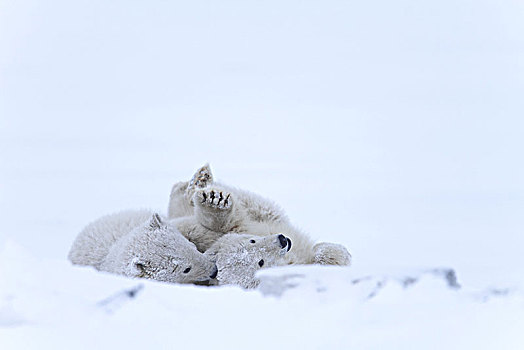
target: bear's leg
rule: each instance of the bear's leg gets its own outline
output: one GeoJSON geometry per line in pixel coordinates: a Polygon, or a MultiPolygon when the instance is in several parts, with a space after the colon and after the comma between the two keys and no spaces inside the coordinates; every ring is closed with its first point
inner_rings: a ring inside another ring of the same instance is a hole
{"type": "Polygon", "coordinates": [[[193,198],[193,201],[195,205],[195,215],[200,224],[211,230],[221,232],[226,232],[230,231],[233,225],[233,201],[231,194],[218,188],[214,187],[197,190],[193,198]]]}
{"type": "Polygon", "coordinates": [[[185,237],[196,246],[199,251],[203,253],[219,238],[223,235],[223,233],[210,230],[205,227],[199,222],[195,216],[189,216],[181,218],[169,221],[170,223],[175,225],[176,227],[182,234],[185,237]]]}
{"type": "Polygon", "coordinates": [[[345,247],[339,244],[322,242],[316,244],[313,248],[313,252],[314,256],[313,261],[314,264],[329,265],[341,265],[345,266],[350,265],[351,261],[351,255],[345,247]]]}
{"type": "Polygon", "coordinates": [[[186,193],[189,182],[185,181],[183,182],[179,182],[174,185],[171,192],[170,197],[168,208],[168,218],[172,219],[175,218],[193,215],[193,207],[190,201],[186,197],[186,193]]]}

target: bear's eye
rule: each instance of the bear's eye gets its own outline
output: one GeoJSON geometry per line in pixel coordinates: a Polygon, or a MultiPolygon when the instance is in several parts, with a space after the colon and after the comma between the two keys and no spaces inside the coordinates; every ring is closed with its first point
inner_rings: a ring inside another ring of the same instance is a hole
{"type": "Polygon", "coordinates": [[[262,258],[258,263],[258,264],[261,268],[264,264],[264,260],[262,258]]]}
{"type": "Polygon", "coordinates": [[[183,272],[185,274],[189,273],[191,269],[191,267],[186,268],[183,272]]]}
{"type": "Polygon", "coordinates": [[[257,242],[254,240],[250,240],[250,244],[251,243],[253,244],[257,242]]]}

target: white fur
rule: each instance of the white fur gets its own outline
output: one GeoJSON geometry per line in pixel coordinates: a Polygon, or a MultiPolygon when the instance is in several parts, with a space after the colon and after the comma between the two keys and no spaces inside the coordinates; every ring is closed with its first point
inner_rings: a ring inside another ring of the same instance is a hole
{"type": "Polygon", "coordinates": [[[278,235],[274,235],[263,237],[253,235],[239,234],[227,234],[219,238],[204,254],[217,264],[218,272],[217,280],[219,284],[232,284],[239,285],[245,288],[254,288],[259,285],[259,281],[254,275],[259,269],[282,264],[282,260],[287,251],[287,246],[282,247],[279,240],[278,235]]]}
{"type": "Polygon", "coordinates": [[[87,226],[76,238],[69,253],[69,259],[75,264],[92,266],[99,270],[120,274],[132,277],[140,277],[169,282],[186,283],[209,280],[216,270],[216,265],[196,249],[195,245],[187,240],[174,226],[164,222],[158,215],[146,210],[127,211],[102,217],[87,226]]]}
{"type": "Polygon", "coordinates": [[[291,250],[286,256],[282,264],[313,264],[350,265],[351,255],[344,246],[332,243],[319,243],[315,245],[308,235],[293,226],[281,208],[273,202],[256,194],[215,182],[210,167],[206,164],[198,170],[189,182],[180,182],[174,185],[171,193],[168,214],[171,221],[182,233],[186,237],[196,245],[199,251],[205,252],[218,238],[227,233],[236,233],[266,236],[281,233],[290,238],[293,243],[291,250]],[[223,204],[227,197],[227,205],[223,204]]]}

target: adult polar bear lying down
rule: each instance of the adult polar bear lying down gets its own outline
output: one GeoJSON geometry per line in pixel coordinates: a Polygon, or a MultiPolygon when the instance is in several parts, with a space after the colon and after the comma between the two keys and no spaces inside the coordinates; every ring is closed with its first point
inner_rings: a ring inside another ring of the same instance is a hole
{"type": "Polygon", "coordinates": [[[323,242],[315,244],[306,234],[293,226],[281,208],[271,201],[253,193],[215,182],[210,168],[207,164],[197,170],[191,180],[176,183],[172,188],[168,210],[168,216],[181,233],[197,246],[198,251],[205,252],[215,242],[226,233],[236,233],[266,236],[281,233],[290,238],[293,243],[293,247],[285,257],[280,264],[308,264],[349,265],[351,261],[351,255],[343,245],[323,242]]]}

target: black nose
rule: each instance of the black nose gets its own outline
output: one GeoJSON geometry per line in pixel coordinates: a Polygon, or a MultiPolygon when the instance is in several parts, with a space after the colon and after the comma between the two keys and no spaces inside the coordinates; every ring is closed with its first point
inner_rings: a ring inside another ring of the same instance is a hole
{"type": "Polygon", "coordinates": [[[214,279],[216,278],[218,273],[218,270],[215,264],[214,272],[210,275],[210,279],[214,279]]]}
{"type": "Polygon", "coordinates": [[[288,242],[285,236],[281,234],[279,235],[278,236],[278,237],[280,244],[282,248],[285,248],[288,243],[288,242]]]}
{"type": "Polygon", "coordinates": [[[286,237],[288,243],[287,250],[288,251],[291,249],[292,243],[290,239],[286,237]]]}

